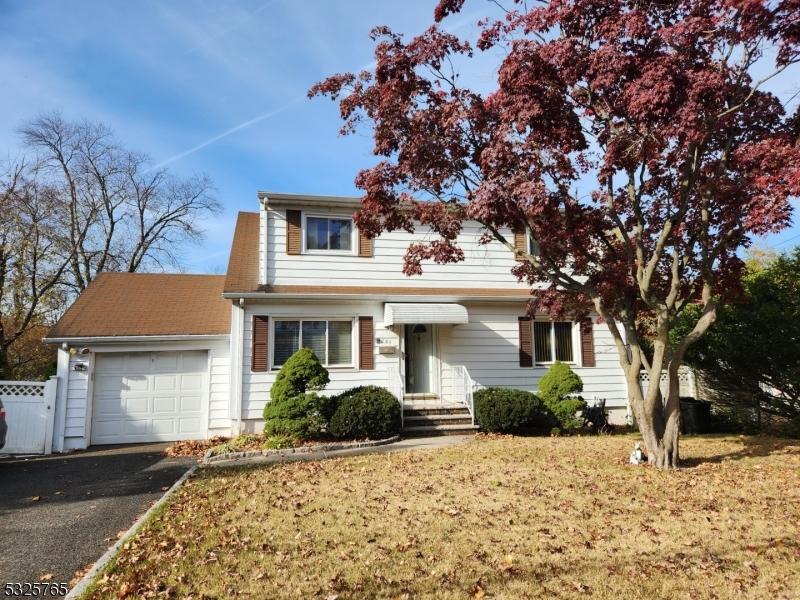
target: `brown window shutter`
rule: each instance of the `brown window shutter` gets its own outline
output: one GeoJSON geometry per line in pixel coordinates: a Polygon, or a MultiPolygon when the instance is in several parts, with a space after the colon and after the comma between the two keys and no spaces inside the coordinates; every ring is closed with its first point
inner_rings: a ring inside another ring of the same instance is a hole
{"type": "Polygon", "coordinates": [[[365,236],[359,231],[358,234],[358,257],[372,257],[373,255],[372,244],[372,240],[371,240],[365,236]]]}
{"type": "Polygon", "coordinates": [[[373,338],[374,332],[373,321],[373,317],[359,316],[359,369],[364,370],[374,370],[374,349],[373,338]]]}
{"type": "Polygon", "coordinates": [[[298,210],[286,210],[286,253],[289,255],[297,255],[301,254],[301,234],[302,226],[301,221],[302,213],[298,210]]]}
{"type": "Polygon", "coordinates": [[[252,326],[252,342],[251,365],[251,371],[256,372],[264,372],[268,370],[268,316],[254,316],[252,326]]]}
{"type": "Polygon", "coordinates": [[[582,367],[595,367],[596,365],[593,338],[593,324],[591,320],[585,320],[580,324],[581,339],[582,367]]]}
{"type": "MultiPolygon", "coordinates": [[[[519,250],[526,253],[528,252],[527,241],[527,237],[524,231],[522,232],[514,232],[514,243],[515,249],[519,250]]],[[[515,253],[515,260],[522,262],[528,260],[523,256],[516,254],[515,253]]]]}
{"type": "Polygon", "coordinates": [[[530,317],[519,317],[519,367],[533,367],[532,346],[532,340],[531,321],[530,317]]]}

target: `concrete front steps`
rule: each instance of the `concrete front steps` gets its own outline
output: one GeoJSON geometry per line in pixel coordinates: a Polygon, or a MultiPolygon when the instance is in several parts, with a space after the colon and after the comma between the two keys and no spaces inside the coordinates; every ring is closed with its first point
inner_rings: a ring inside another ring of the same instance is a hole
{"type": "Polygon", "coordinates": [[[403,427],[400,434],[404,438],[413,438],[435,436],[458,435],[473,435],[478,431],[478,427],[472,424],[472,420],[467,408],[461,404],[448,404],[436,402],[405,402],[403,416],[403,427]]]}

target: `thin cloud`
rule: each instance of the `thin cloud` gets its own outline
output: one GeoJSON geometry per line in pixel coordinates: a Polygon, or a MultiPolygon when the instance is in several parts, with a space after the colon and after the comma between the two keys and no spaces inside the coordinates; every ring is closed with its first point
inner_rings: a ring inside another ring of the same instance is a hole
{"type": "Polygon", "coordinates": [[[210,145],[234,133],[242,130],[282,112],[288,108],[304,99],[306,96],[301,96],[280,108],[266,113],[238,125],[197,145],[190,149],[174,156],[154,166],[153,168],[159,168],[171,163],[210,145]]]}
{"type": "Polygon", "coordinates": [[[280,0],[272,0],[230,27],[214,35],[190,49],[185,54],[187,55],[193,52],[235,29],[248,21],[257,14],[279,1],[280,0]]]}
{"type": "Polygon", "coordinates": [[[454,23],[444,27],[444,31],[451,33],[470,23],[475,24],[478,17],[484,14],[484,12],[476,12],[454,23]]]}
{"type": "MultiPolygon", "coordinates": [[[[443,30],[451,34],[465,25],[476,22],[477,18],[484,13],[476,12],[462,19],[443,28],[443,30]]],[[[373,71],[377,65],[377,61],[374,60],[362,66],[358,71],[359,74],[362,71],[373,71]]]]}

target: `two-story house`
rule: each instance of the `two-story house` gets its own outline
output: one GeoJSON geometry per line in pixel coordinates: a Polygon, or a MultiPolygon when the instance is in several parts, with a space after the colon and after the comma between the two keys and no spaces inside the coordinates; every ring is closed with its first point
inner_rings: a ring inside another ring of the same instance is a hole
{"type": "Polygon", "coordinates": [[[467,222],[459,240],[466,260],[454,265],[425,264],[422,276],[406,277],[402,272],[403,256],[410,243],[426,239],[425,231],[386,233],[373,241],[359,235],[351,216],[359,207],[359,199],[261,192],[259,213],[239,213],[227,273],[223,275],[101,273],[51,330],[45,341],[59,345],[57,399],[53,448],[57,451],[103,444],[196,439],[245,431],[261,431],[262,413],[279,367],[300,347],[311,347],[331,374],[327,394],[366,384],[385,386],[402,402],[465,402],[474,387],[502,386],[536,391],[538,382],[555,359],[569,363],[584,381],[586,399],[605,398],[613,422],[625,422],[627,401],[626,384],[607,327],[593,322],[557,322],[525,316],[529,288],[511,276],[516,257],[499,243],[479,245],[480,225],[467,222]]]}

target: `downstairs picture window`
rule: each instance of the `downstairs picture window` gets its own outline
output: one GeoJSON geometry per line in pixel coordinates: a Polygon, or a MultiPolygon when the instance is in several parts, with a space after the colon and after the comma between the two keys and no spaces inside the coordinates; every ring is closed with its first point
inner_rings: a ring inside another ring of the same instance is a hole
{"type": "Polygon", "coordinates": [[[298,350],[303,347],[311,348],[324,366],[353,366],[353,323],[352,319],[344,320],[286,320],[276,319],[274,323],[274,331],[273,366],[277,368],[281,366],[298,350]]]}
{"type": "Polygon", "coordinates": [[[555,361],[574,362],[573,343],[573,322],[543,322],[535,321],[533,325],[534,333],[534,359],[537,364],[550,363],[555,361]]]}

